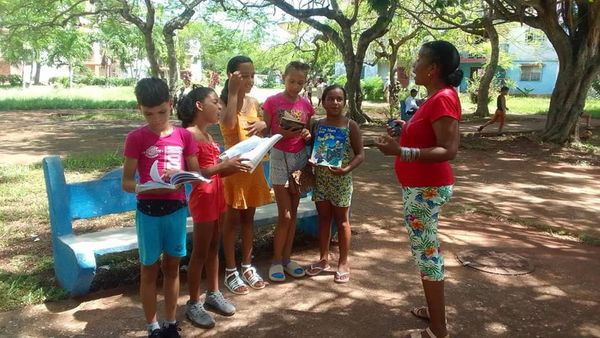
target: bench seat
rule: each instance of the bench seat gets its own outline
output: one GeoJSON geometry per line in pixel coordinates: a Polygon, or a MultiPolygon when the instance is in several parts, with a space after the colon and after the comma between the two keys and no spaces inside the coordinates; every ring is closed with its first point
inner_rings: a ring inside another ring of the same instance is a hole
{"type": "MultiPolygon", "coordinates": [[[[121,190],[121,169],[114,170],[97,180],[67,184],[65,179],[63,167],[59,156],[49,156],[42,160],[48,197],[55,271],[59,284],[73,296],[87,294],[96,272],[96,256],[138,249],[136,229],[132,223],[123,226],[84,234],[73,234],[72,220],[96,217],[135,210],[136,206],[135,194],[127,193],[121,190]]],[[[301,198],[297,216],[297,229],[317,238],[318,232],[317,212],[310,196],[301,198]]],[[[256,209],[254,223],[256,227],[273,226],[277,221],[277,207],[274,202],[256,209]]],[[[187,233],[193,233],[193,223],[190,216],[187,220],[187,233]]]]}

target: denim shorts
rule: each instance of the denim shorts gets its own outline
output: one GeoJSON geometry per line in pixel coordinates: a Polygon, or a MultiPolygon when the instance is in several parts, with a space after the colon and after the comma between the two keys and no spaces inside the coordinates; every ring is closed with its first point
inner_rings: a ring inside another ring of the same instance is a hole
{"type": "Polygon", "coordinates": [[[304,148],[296,153],[289,153],[273,148],[272,147],[270,155],[270,171],[269,173],[270,179],[273,185],[286,185],[288,182],[288,178],[289,174],[297,170],[299,170],[305,167],[308,161],[308,154],[304,148]],[[287,166],[285,165],[287,160],[287,166]]]}
{"type": "Polygon", "coordinates": [[[186,255],[186,240],[187,232],[186,225],[188,213],[187,208],[183,207],[169,214],[161,216],[150,216],[138,210],[136,212],[136,227],[138,242],[139,257],[141,264],[146,266],[154,264],[160,257],[163,252],[174,257],[182,257],[186,255]]]}

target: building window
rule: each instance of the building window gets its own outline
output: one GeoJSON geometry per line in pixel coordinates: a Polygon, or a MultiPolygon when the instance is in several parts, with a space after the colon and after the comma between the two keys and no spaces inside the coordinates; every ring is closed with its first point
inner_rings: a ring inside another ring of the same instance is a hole
{"type": "Polygon", "coordinates": [[[541,81],[542,68],[542,64],[525,64],[521,65],[521,75],[520,80],[523,81],[541,81]]]}
{"type": "Polygon", "coordinates": [[[526,40],[528,44],[540,44],[545,40],[545,36],[543,32],[539,30],[535,29],[528,29],[526,33],[526,40]]]}
{"type": "Polygon", "coordinates": [[[509,44],[507,43],[500,43],[499,46],[499,50],[506,53],[509,52],[509,44]]]}

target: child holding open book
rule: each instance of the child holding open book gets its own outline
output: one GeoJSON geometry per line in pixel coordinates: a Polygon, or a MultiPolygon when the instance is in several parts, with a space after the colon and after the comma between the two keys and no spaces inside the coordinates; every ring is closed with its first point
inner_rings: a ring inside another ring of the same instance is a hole
{"type": "Polygon", "coordinates": [[[285,281],[285,273],[297,278],[303,277],[305,273],[303,268],[296,262],[291,260],[292,247],[296,228],[296,217],[300,196],[287,186],[289,174],[304,167],[307,163],[308,155],[305,149],[306,141],[310,140],[309,124],[311,118],[314,114],[314,109],[308,100],[299,95],[307,80],[309,65],[301,62],[293,61],[286,66],[283,77],[285,86],[284,91],[268,98],[263,105],[267,127],[271,134],[281,134],[284,138],[278,142],[271,151],[270,162],[270,176],[278,208],[278,219],[274,236],[274,251],[272,264],[269,270],[269,280],[277,282],[285,281]]]}
{"type": "Polygon", "coordinates": [[[334,276],[334,283],[347,283],[350,278],[350,272],[348,259],[351,235],[349,216],[349,211],[353,189],[352,171],[364,161],[364,152],[361,134],[357,123],[344,116],[344,110],[346,102],[346,93],[343,87],[336,85],[331,85],[324,89],[321,101],[326,113],[326,117],[316,122],[313,133],[313,150],[310,161],[315,165],[315,184],[313,195],[319,219],[320,261],[309,266],[306,270],[306,274],[314,276],[330,268],[328,263],[331,232],[331,220],[335,220],[338,230],[339,252],[339,258],[337,270],[334,276]]]}
{"type": "Polygon", "coordinates": [[[169,120],[172,109],[172,105],[167,84],[159,78],[145,78],[136,83],[135,92],[138,106],[146,121],[145,125],[132,131],[127,135],[124,148],[124,161],[122,181],[123,190],[129,192],[137,192],[137,207],[135,219],[139,249],[140,269],[140,296],[145,316],[149,337],[180,337],[176,316],[177,301],[179,293],[179,261],[186,253],[186,221],[187,215],[185,194],[182,188],[175,190],[162,188],[140,192],[140,185],[152,181],[151,168],[155,167],[160,175],[168,176],[184,168],[191,171],[199,171],[199,166],[195,155],[197,147],[190,132],[182,128],[173,126],[169,120]],[[157,280],[161,270],[163,277],[163,285],[165,321],[161,329],[157,317],[157,280]],[[139,174],[139,183],[135,178],[136,170],[139,174]]]}
{"type": "Polygon", "coordinates": [[[240,172],[245,172],[250,169],[239,156],[219,162],[220,149],[206,129],[209,125],[218,123],[221,110],[219,98],[212,88],[198,87],[189,92],[178,105],[177,114],[183,125],[193,135],[198,147],[197,157],[199,165],[203,174],[210,178],[211,182],[202,182],[194,186],[189,198],[189,209],[194,223],[193,240],[193,247],[189,263],[188,274],[188,285],[190,298],[186,305],[186,316],[194,325],[204,328],[213,328],[216,320],[205,310],[212,310],[222,315],[229,316],[233,315],[236,309],[232,303],[223,296],[218,287],[218,273],[219,261],[218,256],[220,237],[219,224],[226,209],[222,182],[220,177],[240,172]],[[207,290],[204,302],[200,302],[200,288],[201,274],[204,267],[207,278],[207,290]]]}
{"type": "MultiPolygon", "coordinates": [[[[254,234],[254,216],[256,208],[272,201],[268,185],[265,178],[262,164],[259,164],[253,172],[240,173],[224,178],[224,190],[227,209],[224,224],[223,238],[225,258],[225,285],[233,294],[246,294],[250,292],[248,286],[254,289],[263,289],[266,285],[263,280],[251,263],[254,234]],[[241,225],[242,239],[242,251],[241,274],[237,271],[235,256],[235,245],[238,224],[241,225]]],[[[260,108],[257,100],[247,95],[253,87],[255,71],[252,60],[245,56],[235,56],[227,63],[227,71],[228,79],[225,83],[220,98],[224,107],[220,120],[220,128],[223,136],[226,149],[261,132],[266,126],[259,115],[260,108]]]]}

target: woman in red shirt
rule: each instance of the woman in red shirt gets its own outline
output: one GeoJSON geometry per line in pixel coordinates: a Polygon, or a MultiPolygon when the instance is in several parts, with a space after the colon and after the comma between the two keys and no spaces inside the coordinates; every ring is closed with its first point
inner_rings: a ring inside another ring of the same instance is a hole
{"type": "Polygon", "coordinates": [[[382,137],[376,145],[384,154],[397,156],[395,164],[396,175],[402,187],[405,224],[407,229],[411,245],[411,250],[420,272],[427,303],[427,307],[414,308],[411,312],[416,316],[430,321],[429,327],[424,331],[413,332],[409,337],[449,337],[446,326],[444,292],[444,263],[437,234],[440,207],[451,198],[454,181],[452,169],[448,161],[453,159],[456,155],[459,143],[459,129],[458,124],[461,114],[461,106],[455,87],[459,85],[463,77],[463,72],[459,68],[460,56],[457,50],[451,43],[444,41],[434,41],[423,44],[413,69],[416,84],[426,86],[428,97],[408,123],[401,122],[403,126],[399,143],[390,136],[382,137]]]}

